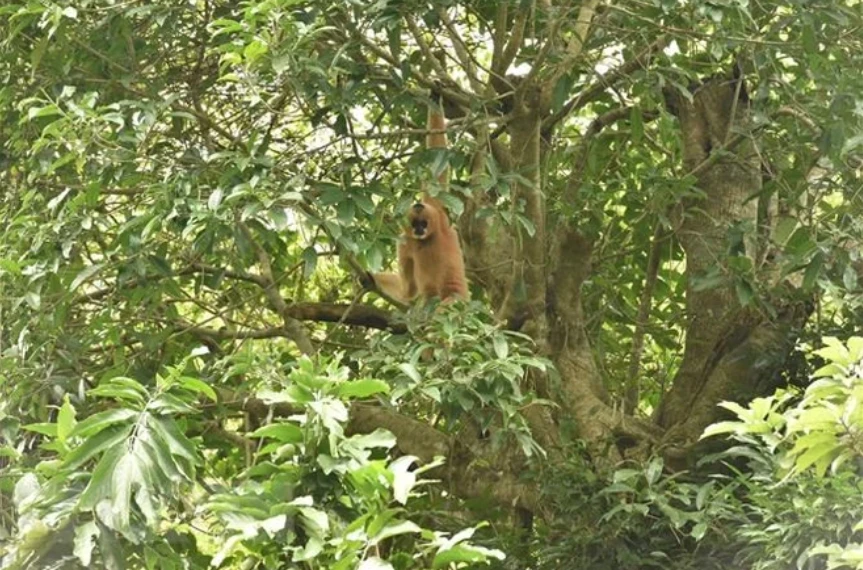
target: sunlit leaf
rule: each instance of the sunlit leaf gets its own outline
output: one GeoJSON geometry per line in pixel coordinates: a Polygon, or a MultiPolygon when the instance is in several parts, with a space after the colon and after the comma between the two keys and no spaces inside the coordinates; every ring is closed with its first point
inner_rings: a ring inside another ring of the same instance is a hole
{"type": "Polygon", "coordinates": [[[69,291],[72,292],[78,289],[79,286],[101,270],[103,268],[103,264],[96,264],[87,267],[77,274],[69,286],[69,291]]]}
{"type": "Polygon", "coordinates": [[[58,412],[57,419],[57,437],[59,441],[65,443],[76,424],[76,411],[70,402],[68,396],[66,396],[58,412]]]}
{"type": "Polygon", "coordinates": [[[390,389],[389,385],[385,382],[381,380],[371,379],[359,379],[359,380],[343,383],[339,385],[338,390],[339,396],[343,398],[367,398],[375,394],[382,393],[388,393],[390,389]]]}
{"type": "Polygon", "coordinates": [[[392,462],[389,467],[394,476],[393,485],[393,496],[395,500],[402,504],[406,504],[410,493],[416,484],[416,474],[410,470],[411,466],[417,461],[417,458],[412,456],[403,456],[392,462]]]}
{"type": "Polygon", "coordinates": [[[99,529],[94,521],[88,521],[76,526],[73,552],[84,567],[89,567],[92,559],[92,553],[95,546],[95,540],[99,533],[99,529]]]}

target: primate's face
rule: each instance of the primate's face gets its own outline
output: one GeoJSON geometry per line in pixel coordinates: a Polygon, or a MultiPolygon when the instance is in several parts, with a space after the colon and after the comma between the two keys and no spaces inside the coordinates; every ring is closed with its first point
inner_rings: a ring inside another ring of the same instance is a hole
{"type": "Polygon", "coordinates": [[[417,240],[426,240],[433,236],[437,227],[438,219],[441,214],[433,205],[421,202],[417,202],[412,206],[408,216],[410,231],[410,237],[417,240]]]}

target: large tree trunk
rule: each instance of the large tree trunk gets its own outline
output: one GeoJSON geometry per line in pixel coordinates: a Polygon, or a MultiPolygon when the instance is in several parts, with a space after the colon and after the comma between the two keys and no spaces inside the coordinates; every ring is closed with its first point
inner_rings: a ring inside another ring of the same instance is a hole
{"type": "Polygon", "coordinates": [[[773,316],[753,300],[742,307],[738,288],[745,292],[748,285],[737,280],[726,263],[730,250],[755,262],[755,241],[747,240],[736,244],[728,240],[732,227],[749,228],[751,236],[758,222],[758,196],[762,183],[759,157],[749,125],[748,100],[742,78],[714,77],[698,88],[691,99],[671,94],[668,103],[680,120],[685,166],[696,178],[697,196],[683,201],[676,213],[676,234],[686,254],[686,274],[688,283],[686,293],[687,322],[685,346],[681,367],[655,414],[655,422],[666,430],[665,443],[671,445],[670,455],[683,455],[686,447],[697,439],[705,427],[718,419],[721,410],[716,405],[723,400],[747,400],[770,388],[807,315],[805,306],[773,299],[773,316]]]}

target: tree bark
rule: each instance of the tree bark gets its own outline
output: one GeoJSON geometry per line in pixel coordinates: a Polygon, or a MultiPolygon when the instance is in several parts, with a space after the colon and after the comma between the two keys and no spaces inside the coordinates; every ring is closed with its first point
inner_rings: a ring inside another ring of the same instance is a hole
{"type": "MultiPolygon", "coordinates": [[[[762,393],[777,373],[808,313],[804,305],[784,302],[780,296],[772,303],[780,308],[772,315],[752,301],[741,307],[736,288],[741,285],[725,263],[730,254],[729,229],[734,226],[756,229],[758,218],[758,195],[762,184],[759,155],[749,129],[748,101],[742,78],[713,77],[697,89],[691,99],[674,94],[668,96],[669,105],[679,118],[683,143],[685,167],[696,176],[697,196],[684,199],[675,213],[675,232],[686,254],[686,295],[687,325],[683,360],[670,390],[663,399],[654,416],[655,423],[667,430],[664,440],[682,458],[688,445],[697,440],[705,427],[720,417],[719,401],[730,399],[742,401],[762,393]]],[[[744,240],[742,251],[734,252],[756,261],[754,241],[744,240]]]]}

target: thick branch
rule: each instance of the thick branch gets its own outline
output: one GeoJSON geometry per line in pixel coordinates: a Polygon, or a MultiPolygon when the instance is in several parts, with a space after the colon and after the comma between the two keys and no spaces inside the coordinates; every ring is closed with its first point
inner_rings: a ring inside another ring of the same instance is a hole
{"type": "Polygon", "coordinates": [[[297,303],[289,306],[288,313],[294,318],[301,321],[336,322],[351,325],[390,331],[397,334],[402,334],[408,331],[404,322],[396,322],[391,313],[368,305],[352,305],[328,303],[297,303]]]}
{"type": "MultiPolygon", "coordinates": [[[[329,303],[298,303],[286,306],[285,312],[289,317],[298,321],[330,322],[383,330],[388,330],[396,334],[403,334],[408,331],[404,322],[396,322],[390,313],[369,305],[353,305],[329,303]]],[[[222,329],[213,329],[189,325],[181,326],[180,331],[215,340],[261,339],[285,337],[291,339],[291,332],[284,327],[276,327],[241,331],[222,329]]]]}
{"type": "MultiPolygon", "coordinates": [[[[492,61],[492,70],[493,74],[499,77],[503,77],[520,49],[522,43],[529,10],[527,10],[524,4],[520,3],[512,29],[509,32],[509,41],[503,49],[499,59],[492,61]]],[[[496,38],[501,39],[505,35],[498,28],[495,32],[496,38]]],[[[506,29],[506,16],[504,15],[503,21],[497,23],[502,24],[501,29],[506,29]]]]}
{"type": "Polygon", "coordinates": [[[480,447],[469,443],[478,443],[463,434],[456,438],[448,436],[427,424],[382,407],[368,404],[355,403],[352,407],[348,433],[367,433],[379,428],[384,428],[396,435],[398,448],[402,453],[416,456],[425,464],[440,456],[447,458],[447,464],[434,472],[441,476],[455,493],[464,498],[490,498],[507,507],[518,506],[534,511],[538,508],[536,488],[519,481],[519,473],[510,467],[502,456],[507,454],[491,452],[489,440],[482,440],[480,447]],[[490,452],[479,461],[473,451],[477,446],[490,452]]]}
{"type": "Polygon", "coordinates": [[[468,50],[464,40],[459,33],[454,23],[445,9],[441,7],[438,10],[438,14],[447,29],[451,41],[457,58],[463,69],[472,87],[478,94],[484,91],[483,86],[477,74],[476,64],[468,50]]]}
{"type": "Polygon", "coordinates": [[[451,77],[438,59],[432,51],[431,47],[426,41],[413,18],[409,16],[405,16],[405,21],[410,32],[427,61],[438,75],[440,80],[445,81],[447,85],[452,85],[456,84],[455,80],[451,77]]]}
{"type": "Polygon", "coordinates": [[[354,403],[351,408],[350,420],[347,431],[349,434],[358,433],[369,433],[379,428],[384,428],[395,434],[398,439],[398,448],[402,453],[414,455],[425,463],[431,462],[436,456],[449,456],[452,443],[449,437],[426,423],[413,419],[381,406],[368,404],[354,403]]]}

